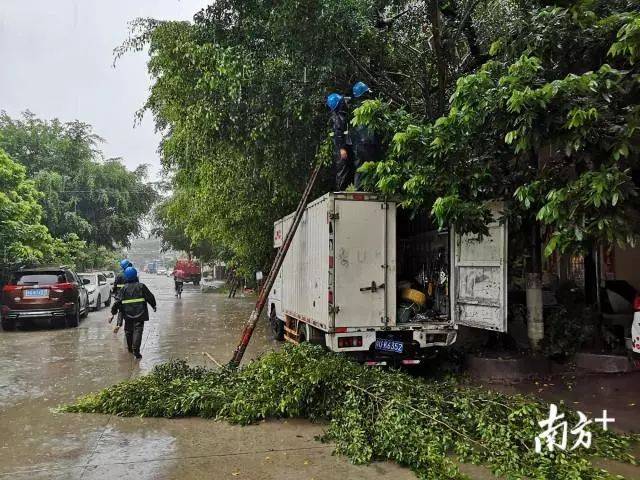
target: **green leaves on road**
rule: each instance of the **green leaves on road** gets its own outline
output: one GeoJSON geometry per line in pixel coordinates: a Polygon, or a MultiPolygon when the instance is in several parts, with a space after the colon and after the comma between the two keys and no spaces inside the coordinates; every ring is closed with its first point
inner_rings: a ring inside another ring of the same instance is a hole
{"type": "MultiPolygon", "coordinates": [[[[269,418],[301,417],[329,422],[324,440],[334,442],[338,453],[348,456],[355,463],[366,463],[378,459],[389,459],[413,469],[420,479],[464,479],[452,459],[488,465],[495,473],[507,478],[568,479],[594,480],[610,478],[609,474],[591,465],[589,458],[593,456],[635,463],[628,451],[632,437],[594,429],[592,448],[573,451],[535,454],[534,439],[541,432],[536,421],[548,417],[548,405],[529,397],[500,394],[469,386],[455,379],[437,380],[418,379],[400,372],[365,368],[340,355],[329,353],[316,346],[304,344],[297,347],[287,346],[280,352],[270,353],[238,370],[210,370],[199,367],[189,367],[184,361],[175,361],[155,367],[150,374],[120,383],[97,393],[80,398],[77,403],[60,408],[66,412],[85,412],[132,416],[172,417],[193,416],[221,419],[245,425],[269,418]]],[[[577,424],[577,414],[564,408],[571,426],[577,424]]]]}

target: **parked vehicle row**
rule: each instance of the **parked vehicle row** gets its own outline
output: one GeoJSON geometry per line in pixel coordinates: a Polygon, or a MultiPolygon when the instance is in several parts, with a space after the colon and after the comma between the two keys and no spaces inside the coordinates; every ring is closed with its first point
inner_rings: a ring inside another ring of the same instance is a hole
{"type": "Polygon", "coordinates": [[[111,303],[111,293],[115,274],[111,272],[78,273],[65,266],[52,266],[48,267],[24,268],[12,272],[8,282],[2,289],[0,297],[0,312],[2,328],[6,330],[14,330],[18,324],[23,324],[36,320],[47,320],[50,327],[78,327],[81,318],[86,317],[90,309],[98,309],[111,303]]]}

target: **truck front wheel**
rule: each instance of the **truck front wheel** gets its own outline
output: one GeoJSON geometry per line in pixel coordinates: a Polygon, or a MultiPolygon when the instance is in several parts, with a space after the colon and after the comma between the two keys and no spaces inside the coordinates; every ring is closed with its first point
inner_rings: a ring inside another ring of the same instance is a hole
{"type": "Polygon", "coordinates": [[[275,307],[276,306],[272,305],[270,310],[269,319],[272,333],[275,340],[282,341],[284,340],[284,322],[280,321],[277,317],[275,307]]]}
{"type": "Polygon", "coordinates": [[[300,344],[306,342],[307,340],[307,331],[306,324],[302,323],[299,325],[298,334],[298,340],[300,344]]]}

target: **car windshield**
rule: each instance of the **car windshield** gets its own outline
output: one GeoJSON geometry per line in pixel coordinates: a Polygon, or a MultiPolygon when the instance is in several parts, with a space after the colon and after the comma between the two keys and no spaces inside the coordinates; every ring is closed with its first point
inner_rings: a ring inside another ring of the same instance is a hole
{"type": "Polygon", "coordinates": [[[26,271],[24,272],[17,272],[13,274],[11,284],[16,285],[28,286],[29,285],[48,285],[66,282],[64,272],[59,271],[31,272],[26,271]]]}
{"type": "Polygon", "coordinates": [[[84,279],[88,279],[90,282],[90,284],[95,284],[97,283],[96,278],[97,278],[95,275],[79,274],[79,277],[84,280],[84,279]]]}

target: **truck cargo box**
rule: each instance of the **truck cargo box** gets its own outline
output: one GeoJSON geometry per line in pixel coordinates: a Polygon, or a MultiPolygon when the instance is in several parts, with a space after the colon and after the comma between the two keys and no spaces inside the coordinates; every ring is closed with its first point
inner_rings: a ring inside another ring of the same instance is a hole
{"type": "MultiPolygon", "coordinates": [[[[457,324],[499,331],[506,331],[506,226],[498,222],[500,207],[495,207],[494,220],[488,227],[490,234],[482,237],[439,231],[433,227],[427,214],[417,219],[405,212],[398,212],[395,203],[366,192],[330,192],[308,204],[269,296],[269,318],[276,334],[284,332],[284,339],[291,341],[318,341],[334,351],[348,351],[375,356],[383,350],[388,354],[419,355],[428,347],[449,345],[455,341],[457,324]],[[423,306],[411,311],[421,300],[423,306]]],[[[293,213],[274,223],[274,248],[280,248],[293,220],[293,213]]]]}
{"type": "MultiPolygon", "coordinates": [[[[282,306],[283,314],[294,316],[326,332],[343,327],[370,328],[396,324],[395,245],[395,203],[382,201],[372,194],[328,193],[308,205],[286,257],[275,286],[271,293],[271,300],[280,307],[283,298],[286,304],[282,306]]],[[[293,219],[292,214],[276,222],[274,230],[274,247],[278,248],[293,219]]]]}

